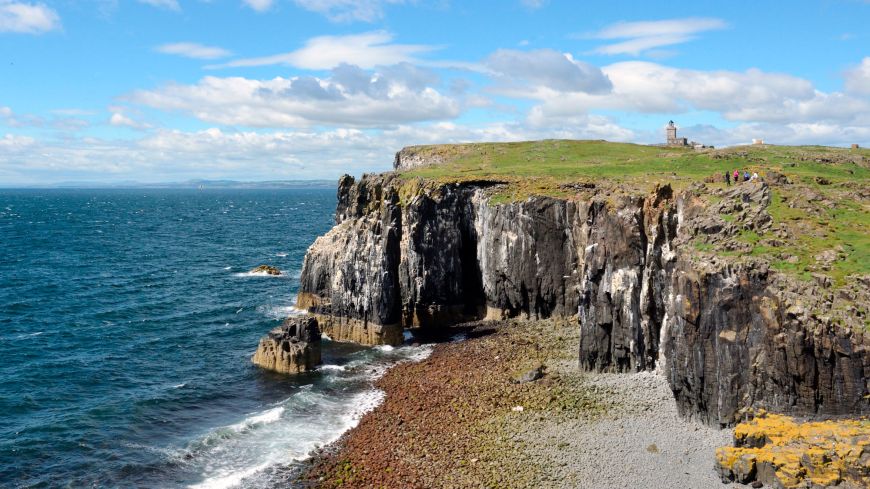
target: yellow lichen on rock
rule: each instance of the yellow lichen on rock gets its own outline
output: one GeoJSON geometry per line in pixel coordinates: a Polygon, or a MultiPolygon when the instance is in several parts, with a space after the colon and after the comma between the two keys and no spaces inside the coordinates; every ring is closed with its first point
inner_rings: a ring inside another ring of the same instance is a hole
{"type": "Polygon", "coordinates": [[[807,487],[870,487],[870,420],[864,418],[810,422],[801,422],[787,416],[766,413],[762,411],[756,414],[753,420],[739,424],[734,431],[734,446],[720,448],[717,452],[717,469],[724,480],[745,483],[757,480],[767,485],[786,488],[807,487]]]}

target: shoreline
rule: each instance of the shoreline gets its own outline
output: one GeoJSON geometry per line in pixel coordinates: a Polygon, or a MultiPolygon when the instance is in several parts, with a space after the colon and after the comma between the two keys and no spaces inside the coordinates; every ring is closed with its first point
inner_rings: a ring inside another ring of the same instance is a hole
{"type": "Polygon", "coordinates": [[[374,384],[385,393],[384,401],[332,444],[318,450],[305,460],[295,483],[301,487],[351,488],[375,487],[431,488],[436,487],[697,487],[724,486],[714,470],[716,448],[730,443],[732,430],[719,430],[677,416],[675,402],[664,378],[650,372],[634,374],[596,374],[578,371],[576,354],[579,340],[576,324],[566,320],[539,321],[484,321],[463,326],[473,326],[464,341],[436,344],[431,355],[422,361],[401,363],[393,367],[374,384]],[[533,381],[528,374],[542,367],[543,377],[533,381]]]}

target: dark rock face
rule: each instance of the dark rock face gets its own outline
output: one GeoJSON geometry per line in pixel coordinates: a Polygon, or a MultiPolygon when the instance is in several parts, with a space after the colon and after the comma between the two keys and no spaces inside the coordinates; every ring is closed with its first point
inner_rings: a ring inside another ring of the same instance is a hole
{"type": "Polygon", "coordinates": [[[261,339],[257,349],[252,358],[252,362],[260,367],[282,373],[298,373],[313,370],[321,361],[321,335],[317,320],[311,316],[302,318],[290,318],[284,321],[282,325],[274,329],[261,339]]]}
{"type": "Polygon", "coordinates": [[[583,199],[530,198],[525,201],[494,205],[487,196],[488,181],[444,185],[383,175],[365,175],[358,183],[351,176],[340,179],[335,228],[312,244],[304,261],[298,305],[317,315],[325,332],[335,339],[373,344],[401,342],[403,328],[435,329],[453,323],[481,318],[577,316],[580,329],[579,359],[581,368],[625,372],[655,369],[668,378],[683,413],[713,424],[734,424],[741,408],[760,407],[801,414],[870,413],[868,334],[862,330],[835,326],[823,313],[837,304],[824,283],[812,287],[768,270],[767,263],[697,256],[694,240],[728,245],[741,230],[769,230],[770,191],[764,183],[747,183],[728,188],[720,202],[707,208],[694,189],[676,195],[667,185],[646,196],[599,193],[583,199]],[[736,216],[730,223],[722,220],[720,212],[736,216]]]}

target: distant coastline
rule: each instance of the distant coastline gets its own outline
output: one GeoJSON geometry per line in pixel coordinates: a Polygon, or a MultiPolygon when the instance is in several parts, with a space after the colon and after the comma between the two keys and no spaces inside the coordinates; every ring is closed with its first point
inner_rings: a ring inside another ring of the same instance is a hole
{"type": "Polygon", "coordinates": [[[204,180],[199,179],[180,182],[148,183],[129,181],[112,183],[100,182],[63,182],[48,184],[18,185],[0,185],[0,189],[200,189],[291,189],[316,188],[333,189],[335,185],[335,180],[281,180],[259,181],[211,180],[204,180]]]}

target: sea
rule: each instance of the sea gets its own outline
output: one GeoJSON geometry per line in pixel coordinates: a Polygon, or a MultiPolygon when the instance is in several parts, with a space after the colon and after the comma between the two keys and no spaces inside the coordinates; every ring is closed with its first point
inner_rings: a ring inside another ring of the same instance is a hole
{"type": "Polygon", "coordinates": [[[293,376],[265,372],[249,363],[259,338],[287,317],[300,312],[293,306],[306,247],[332,226],[336,191],[324,189],[204,189],[102,189],[0,190],[0,487],[29,488],[255,488],[288,487],[301,463],[313,449],[333,442],[383,399],[373,383],[393,364],[425,358],[432,350],[426,345],[368,347],[323,340],[323,365],[314,372],[293,376]],[[263,263],[281,268],[281,276],[252,274],[248,271],[263,263]]]}

